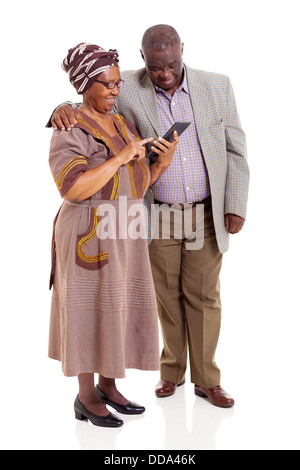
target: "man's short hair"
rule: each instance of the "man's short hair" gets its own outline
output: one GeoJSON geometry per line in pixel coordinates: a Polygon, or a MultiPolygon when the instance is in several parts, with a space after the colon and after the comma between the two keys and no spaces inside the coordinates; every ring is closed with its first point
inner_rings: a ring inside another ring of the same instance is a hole
{"type": "Polygon", "coordinates": [[[153,50],[161,50],[166,48],[175,44],[181,44],[181,40],[179,35],[175,29],[171,26],[163,24],[159,24],[161,25],[156,25],[151,27],[146,30],[143,36],[142,41],[142,51],[146,48],[150,48],[153,50]]]}

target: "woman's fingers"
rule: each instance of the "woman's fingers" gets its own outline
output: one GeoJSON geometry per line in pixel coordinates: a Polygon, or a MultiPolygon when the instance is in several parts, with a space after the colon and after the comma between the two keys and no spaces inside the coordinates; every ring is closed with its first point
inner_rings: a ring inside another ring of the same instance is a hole
{"type": "Polygon", "coordinates": [[[144,145],[154,140],[152,139],[154,138],[145,138],[147,139],[142,139],[144,140],[138,141],[139,146],[140,145],[144,145]]]}
{"type": "MultiPolygon", "coordinates": [[[[143,146],[139,146],[137,149],[137,160],[140,160],[145,157],[146,153],[146,148],[143,146]]],[[[152,140],[151,138],[150,141],[152,140]]]]}

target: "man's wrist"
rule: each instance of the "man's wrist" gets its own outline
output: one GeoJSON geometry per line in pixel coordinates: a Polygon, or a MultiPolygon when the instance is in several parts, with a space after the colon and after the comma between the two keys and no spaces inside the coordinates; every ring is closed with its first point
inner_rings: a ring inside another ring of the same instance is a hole
{"type": "Polygon", "coordinates": [[[161,172],[167,171],[166,170],[168,167],[168,165],[162,164],[164,163],[157,162],[157,169],[161,172]]]}
{"type": "Polygon", "coordinates": [[[76,104],[70,101],[66,101],[68,102],[64,102],[57,106],[53,111],[45,127],[48,128],[52,128],[52,125],[51,120],[53,115],[59,107],[67,105],[70,105],[74,110],[77,109],[78,106],[80,106],[80,104],[76,104]]]}

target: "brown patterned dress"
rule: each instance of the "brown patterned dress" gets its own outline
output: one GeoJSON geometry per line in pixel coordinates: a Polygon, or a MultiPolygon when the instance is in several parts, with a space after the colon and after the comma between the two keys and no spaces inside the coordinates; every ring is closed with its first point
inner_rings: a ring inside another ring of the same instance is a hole
{"type": "MultiPolygon", "coordinates": [[[[49,357],[61,361],[63,373],[67,376],[76,376],[82,373],[97,373],[110,378],[123,378],[127,368],[146,370],[159,370],[158,320],[156,299],[148,253],[145,224],[143,197],[149,185],[150,177],[149,161],[144,159],[120,167],[111,180],[95,195],[80,203],[63,202],[55,224],[55,267],[50,324],[49,357]]],[[[137,131],[127,120],[117,115],[111,115],[118,133],[111,138],[94,120],[79,110],[76,117],[78,124],[70,132],[54,131],[50,148],[50,167],[56,184],[63,197],[84,171],[97,167],[120,152],[130,141],[139,140],[137,131]]]]}

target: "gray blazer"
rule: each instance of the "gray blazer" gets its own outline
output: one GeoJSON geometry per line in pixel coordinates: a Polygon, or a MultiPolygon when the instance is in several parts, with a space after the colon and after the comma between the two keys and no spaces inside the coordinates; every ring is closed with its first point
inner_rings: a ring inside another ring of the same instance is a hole
{"type": "MultiPolygon", "coordinates": [[[[230,213],[246,218],[249,181],[249,170],[247,159],[246,139],[240,123],[233,91],[229,78],[224,75],[197,70],[186,67],[188,84],[200,143],[207,168],[211,190],[214,222],[218,246],[221,253],[227,252],[229,245],[229,235],[225,228],[224,215],[230,213]]],[[[122,115],[132,122],[143,138],[160,136],[160,131],[154,86],[144,68],[139,70],[122,72],[122,77],[125,82],[118,97],[117,104],[114,111],[122,115]]],[[[146,199],[149,203],[153,202],[153,195],[148,191],[146,199]]]]}

